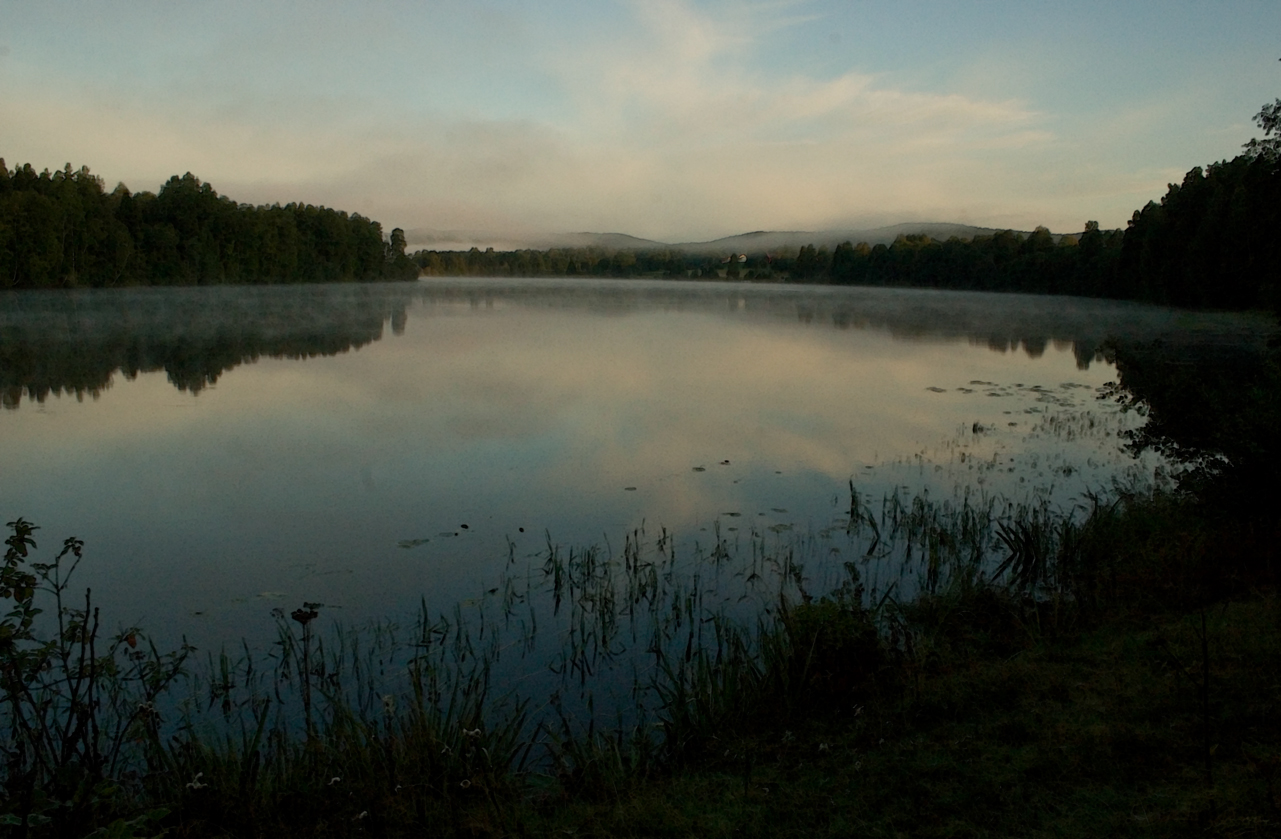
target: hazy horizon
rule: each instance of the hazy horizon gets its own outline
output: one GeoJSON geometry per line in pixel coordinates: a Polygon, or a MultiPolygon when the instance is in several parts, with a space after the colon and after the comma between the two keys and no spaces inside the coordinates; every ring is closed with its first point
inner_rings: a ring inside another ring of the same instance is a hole
{"type": "MultiPolygon", "coordinates": [[[[623,250],[630,249],[642,250],[648,247],[671,247],[684,249],[716,251],[736,240],[761,239],[753,252],[795,247],[808,244],[830,246],[845,240],[872,244],[892,242],[900,232],[936,232],[934,228],[967,228],[960,233],[964,239],[970,230],[976,231],[997,229],[938,221],[911,221],[863,228],[842,228],[808,231],[786,230],[760,230],[742,231],[710,239],[696,240],[687,238],[667,241],[636,237],[624,231],[574,231],[548,232],[520,238],[508,235],[488,235],[483,231],[441,231],[418,229],[406,231],[411,250],[456,251],[490,247],[497,251],[575,247],[598,247],[623,250]]],[[[1050,231],[1056,235],[1082,232],[1074,231],[1050,231]]],[[[746,245],[741,241],[737,243],[740,250],[746,245]]],[[[952,235],[949,231],[941,237],[945,239],[952,235]]]]}
{"type": "Polygon", "coordinates": [[[41,168],[87,165],[111,186],[153,191],[170,176],[190,171],[239,202],[324,204],[409,230],[463,233],[471,242],[524,242],[577,231],[614,232],[665,242],[707,241],[752,231],[866,229],[907,222],[1075,232],[1090,218],[1112,229],[1194,166],[1232,157],[1257,130],[1250,118],[1281,91],[1276,32],[1281,31],[1281,5],[1235,0],[1216,3],[1084,3],[1054,8],[998,1],[977,8],[943,3],[730,2],[494,2],[261,4],[226,0],[201,4],[6,3],[0,51],[0,158],[41,168]]]}

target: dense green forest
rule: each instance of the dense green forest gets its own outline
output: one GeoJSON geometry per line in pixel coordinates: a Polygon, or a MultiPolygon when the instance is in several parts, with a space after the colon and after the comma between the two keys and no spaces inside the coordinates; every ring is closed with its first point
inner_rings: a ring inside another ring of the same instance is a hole
{"type": "Polygon", "coordinates": [[[0,288],[103,287],[137,285],[200,285],[234,283],[317,282],[415,278],[418,270],[404,253],[404,233],[398,228],[385,240],[380,223],[358,215],[306,204],[259,206],[237,204],[191,174],[171,177],[157,193],[131,191],[122,184],[107,193],[103,180],[85,168],[37,172],[29,163],[9,170],[0,157],[0,288]]]}
{"type": "Polygon", "coordinates": [[[1251,141],[1237,158],[1190,170],[1180,184],[1170,184],[1165,196],[1135,211],[1125,230],[1103,230],[1092,220],[1077,234],[1057,237],[1043,226],[1026,235],[1008,230],[968,239],[935,240],[926,235],[901,235],[890,245],[844,242],[832,250],[811,245],[779,253],[694,255],[675,248],[637,251],[585,248],[506,251],[417,251],[412,258],[428,276],[565,276],[739,279],[1082,295],[1198,307],[1246,308],[1278,306],[1277,278],[1281,273],[1281,164],[1277,154],[1279,100],[1255,116],[1266,138],[1251,141]]]}

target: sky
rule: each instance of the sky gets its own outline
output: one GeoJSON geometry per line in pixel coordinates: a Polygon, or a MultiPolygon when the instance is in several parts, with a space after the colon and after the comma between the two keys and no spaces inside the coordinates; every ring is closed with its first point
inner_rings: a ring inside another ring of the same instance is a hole
{"type": "Polygon", "coordinates": [[[921,221],[1074,232],[1089,218],[1115,228],[1192,167],[1233,157],[1258,130],[1252,116],[1281,94],[1281,3],[1275,0],[1012,2],[777,0],[734,2],[684,0],[441,0],[437,2],[231,2],[0,0],[0,158],[39,169],[86,165],[107,184],[154,191],[172,175],[191,172],[237,202],[325,204],[406,229],[411,246],[528,244],[555,232],[619,232],[668,242],[699,241],[756,230],[824,230],[921,221]]]}

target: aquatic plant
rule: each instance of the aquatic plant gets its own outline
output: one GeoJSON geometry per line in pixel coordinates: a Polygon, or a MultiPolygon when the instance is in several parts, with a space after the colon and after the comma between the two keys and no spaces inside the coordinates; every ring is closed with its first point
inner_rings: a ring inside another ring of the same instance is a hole
{"type": "MultiPolygon", "coordinates": [[[[818,534],[753,528],[726,534],[713,523],[710,542],[683,553],[669,531],[628,533],[621,550],[548,546],[526,564],[512,553],[499,580],[480,597],[435,614],[424,603],[414,618],[355,627],[322,620],[322,603],[276,612],[277,636],[266,649],[246,642],[235,655],[224,650],[191,668],[189,647],[167,656],[147,647],[137,629],[123,630],[106,655],[96,652],[97,612],[61,605],[82,546],[72,539],[50,565],[28,562],[34,525],[11,522],[2,593],[16,604],[5,623],[7,765],[1,811],[9,824],[56,835],[55,825],[129,823],[159,805],[178,814],[188,832],[286,831],[291,817],[382,832],[446,825],[449,832],[519,832],[524,804],[552,794],[586,802],[622,801],[646,784],[693,765],[724,765],[749,794],[774,743],[810,720],[840,716],[855,722],[875,703],[926,703],[932,681],[975,650],[1006,656],[1091,625],[1103,605],[1140,591],[1136,576],[1173,567],[1142,540],[1169,527],[1154,499],[1092,496],[1068,512],[974,495],[938,502],[891,492],[876,502],[851,485],[848,511],[837,530],[818,534]],[[41,635],[38,582],[64,619],[53,635],[41,635]],[[38,734],[33,717],[58,725],[38,734]]],[[[1199,684],[1203,731],[1210,727],[1203,677],[1199,684]]]]}
{"type": "Polygon", "coordinates": [[[5,695],[0,708],[0,726],[5,732],[0,793],[0,821],[20,837],[47,824],[56,834],[92,821],[102,812],[109,813],[123,801],[132,801],[138,790],[129,780],[157,751],[161,722],[157,704],[183,672],[190,649],[185,645],[172,652],[160,652],[137,626],[124,628],[104,639],[99,612],[86,589],[82,607],[73,604],[69,587],[84,550],[82,541],[69,537],[51,562],[34,562],[36,526],[20,518],[7,524],[10,530],[0,580],[0,597],[8,611],[0,621],[0,681],[5,695]]]}

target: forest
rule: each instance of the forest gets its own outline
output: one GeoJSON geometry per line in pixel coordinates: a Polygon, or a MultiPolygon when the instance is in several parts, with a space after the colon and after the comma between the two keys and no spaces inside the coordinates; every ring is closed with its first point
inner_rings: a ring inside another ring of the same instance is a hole
{"type": "Polygon", "coordinates": [[[385,238],[380,223],[359,215],[305,204],[258,206],[236,203],[190,173],[172,177],[156,192],[131,192],[123,183],[107,193],[102,179],[85,168],[38,172],[28,163],[9,170],[0,157],[0,288],[41,288],[284,283],[413,279],[419,271],[404,253],[405,237],[399,228],[385,238]]]}
{"type": "Polygon", "coordinates": [[[406,235],[397,227],[385,238],[380,224],[360,215],[299,203],[258,206],[236,203],[190,173],[170,178],[157,192],[132,192],[122,183],[111,191],[86,167],[38,172],[28,163],[9,170],[0,157],[0,288],[35,288],[284,283],[412,279],[418,276],[589,277],[752,280],[1076,295],[1211,308],[1277,308],[1281,303],[1276,281],[1281,268],[1281,159],[1278,155],[1278,100],[1254,117],[1266,136],[1249,142],[1238,157],[1190,170],[1179,184],[1170,184],[1165,196],[1134,212],[1125,229],[1105,230],[1090,220],[1078,234],[1055,235],[1042,226],[1027,234],[1010,230],[940,241],[923,234],[904,234],[888,245],[845,242],[832,249],[810,245],[774,253],[699,255],[675,247],[646,250],[575,248],[406,252],[406,235]]]}
{"type": "Polygon", "coordinates": [[[891,245],[844,242],[832,250],[811,245],[779,253],[696,255],[675,248],[638,251],[585,248],[503,251],[417,251],[411,257],[427,276],[573,276],[751,280],[1060,294],[1144,301],[1177,306],[1223,308],[1275,308],[1279,304],[1277,281],[1281,268],[1281,160],[1277,151],[1278,101],[1255,116],[1266,138],[1251,141],[1236,158],[1189,170],[1180,184],[1170,184],[1164,197],[1135,211],[1124,230],[1102,230],[1096,221],[1087,221],[1081,233],[1057,236],[1042,226],[1029,234],[1007,230],[968,239],[935,240],[926,235],[900,235],[891,245]]]}

